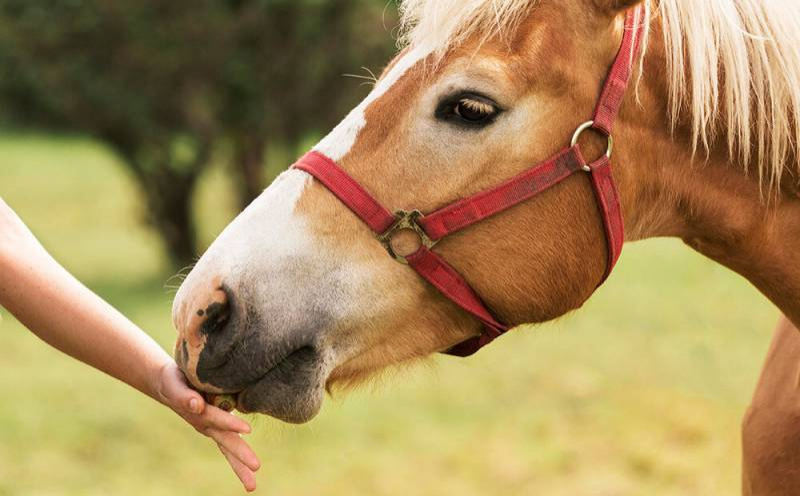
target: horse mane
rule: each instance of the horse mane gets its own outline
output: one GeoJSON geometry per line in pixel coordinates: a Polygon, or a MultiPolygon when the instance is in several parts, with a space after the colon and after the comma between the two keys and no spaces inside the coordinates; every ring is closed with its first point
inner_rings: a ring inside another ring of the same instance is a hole
{"type": "MultiPolygon", "coordinates": [[[[703,148],[708,153],[713,143],[725,139],[730,157],[741,161],[748,171],[754,163],[761,184],[778,187],[787,168],[796,178],[800,178],[800,154],[796,148],[800,142],[800,0],[643,0],[646,24],[658,17],[662,25],[670,95],[670,117],[674,128],[679,119],[688,118],[691,123],[693,149],[703,148]]],[[[537,0],[401,0],[401,43],[413,46],[421,46],[440,54],[476,36],[482,41],[497,36],[509,36],[531,13],[537,0]]]]}

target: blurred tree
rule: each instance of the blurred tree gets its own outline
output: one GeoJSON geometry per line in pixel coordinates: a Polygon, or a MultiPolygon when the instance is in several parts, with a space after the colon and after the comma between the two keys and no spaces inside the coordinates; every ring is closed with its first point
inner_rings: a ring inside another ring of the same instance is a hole
{"type": "Polygon", "coordinates": [[[191,202],[196,183],[220,143],[226,144],[242,207],[251,201],[266,184],[264,161],[267,146],[295,150],[307,135],[326,131],[364,91],[357,82],[344,80],[342,74],[359,67],[384,63],[393,47],[384,25],[394,25],[394,11],[381,0],[78,0],[3,0],[0,4],[0,113],[13,123],[88,133],[109,144],[119,155],[139,185],[147,206],[148,221],[159,231],[174,265],[186,265],[198,254],[191,202]]]}
{"type": "Polygon", "coordinates": [[[324,132],[334,125],[364,92],[360,84],[345,80],[342,76],[364,66],[385,64],[393,48],[393,43],[384,26],[395,24],[395,11],[383,0],[305,0],[228,0],[237,13],[237,24],[235,30],[237,50],[226,60],[222,70],[228,89],[222,108],[224,125],[232,137],[234,169],[238,170],[238,184],[243,207],[257,196],[265,184],[263,161],[267,145],[294,151],[310,132],[324,132]]]}

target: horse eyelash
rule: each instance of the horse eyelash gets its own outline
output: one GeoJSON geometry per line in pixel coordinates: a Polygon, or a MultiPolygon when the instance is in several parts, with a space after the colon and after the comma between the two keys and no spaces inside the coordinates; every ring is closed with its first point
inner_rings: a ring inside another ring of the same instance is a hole
{"type": "Polygon", "coordinates": [[[481,129],[493,123],[504,110],[492,99],[477,92],[465,92],[463,91],[444,98],[435,111],[435,117],[440,120],[446,121],[456,125],[470,129],[481,129]],[[460,118],[454,111],[455,107],[460,104],[472,105],[475,110],[489,110],[491,113],[486,120],[479,122],[471,123],[460,118]]]}
{"type": "Polygon", "coordinates": [[[496,107],[488,103],[470,98],[461,98],[457,103],[465,106],[469,108],[474,111],[482,112],[486,114],[493,114],[497,112],[496,107]]]}

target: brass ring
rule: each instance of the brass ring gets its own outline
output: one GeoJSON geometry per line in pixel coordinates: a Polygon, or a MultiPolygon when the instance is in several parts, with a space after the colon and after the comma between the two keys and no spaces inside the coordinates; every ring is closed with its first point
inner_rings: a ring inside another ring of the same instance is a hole
{"type": "Polygon", "coordinates": [[[408,265],[408,258],[395,253],[391,242],[394,235],[401,230],[409,230],[417,234],[420,240],[420,245],[430,249],[436,245],[438,241],[431,239],[418,221],[424,215],[418,210],[407,211],[399,210],[395,212],[395,222],[383,233],[375,236],[394,259],[403,264],[408,265]]]}

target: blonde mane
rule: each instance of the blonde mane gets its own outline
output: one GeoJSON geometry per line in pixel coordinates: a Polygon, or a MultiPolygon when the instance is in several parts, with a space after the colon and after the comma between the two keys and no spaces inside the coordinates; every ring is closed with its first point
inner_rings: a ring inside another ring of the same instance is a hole
{"type": "MultiPolygon", "coordinates": [[[[670,91],[671,118],[674,126],[678,119],[688,117],[691,122],[694,149],[702,148],[707,152],[717,139],[725,139],[731,157],[741,161],[749,171],[753,163],[761,183],[777,188],[785,171],[800,179],[800,160],[796,148],[800,142],[800,0],[644,0],[646,23],[658,17],[662,25],[670,91]]],[[[531,11],[537,0],[403,0],[401,4],[401,41],[412,46],[425,46],[440,53],[474,36],[486,39],[512,33],[531,11]]]]}

